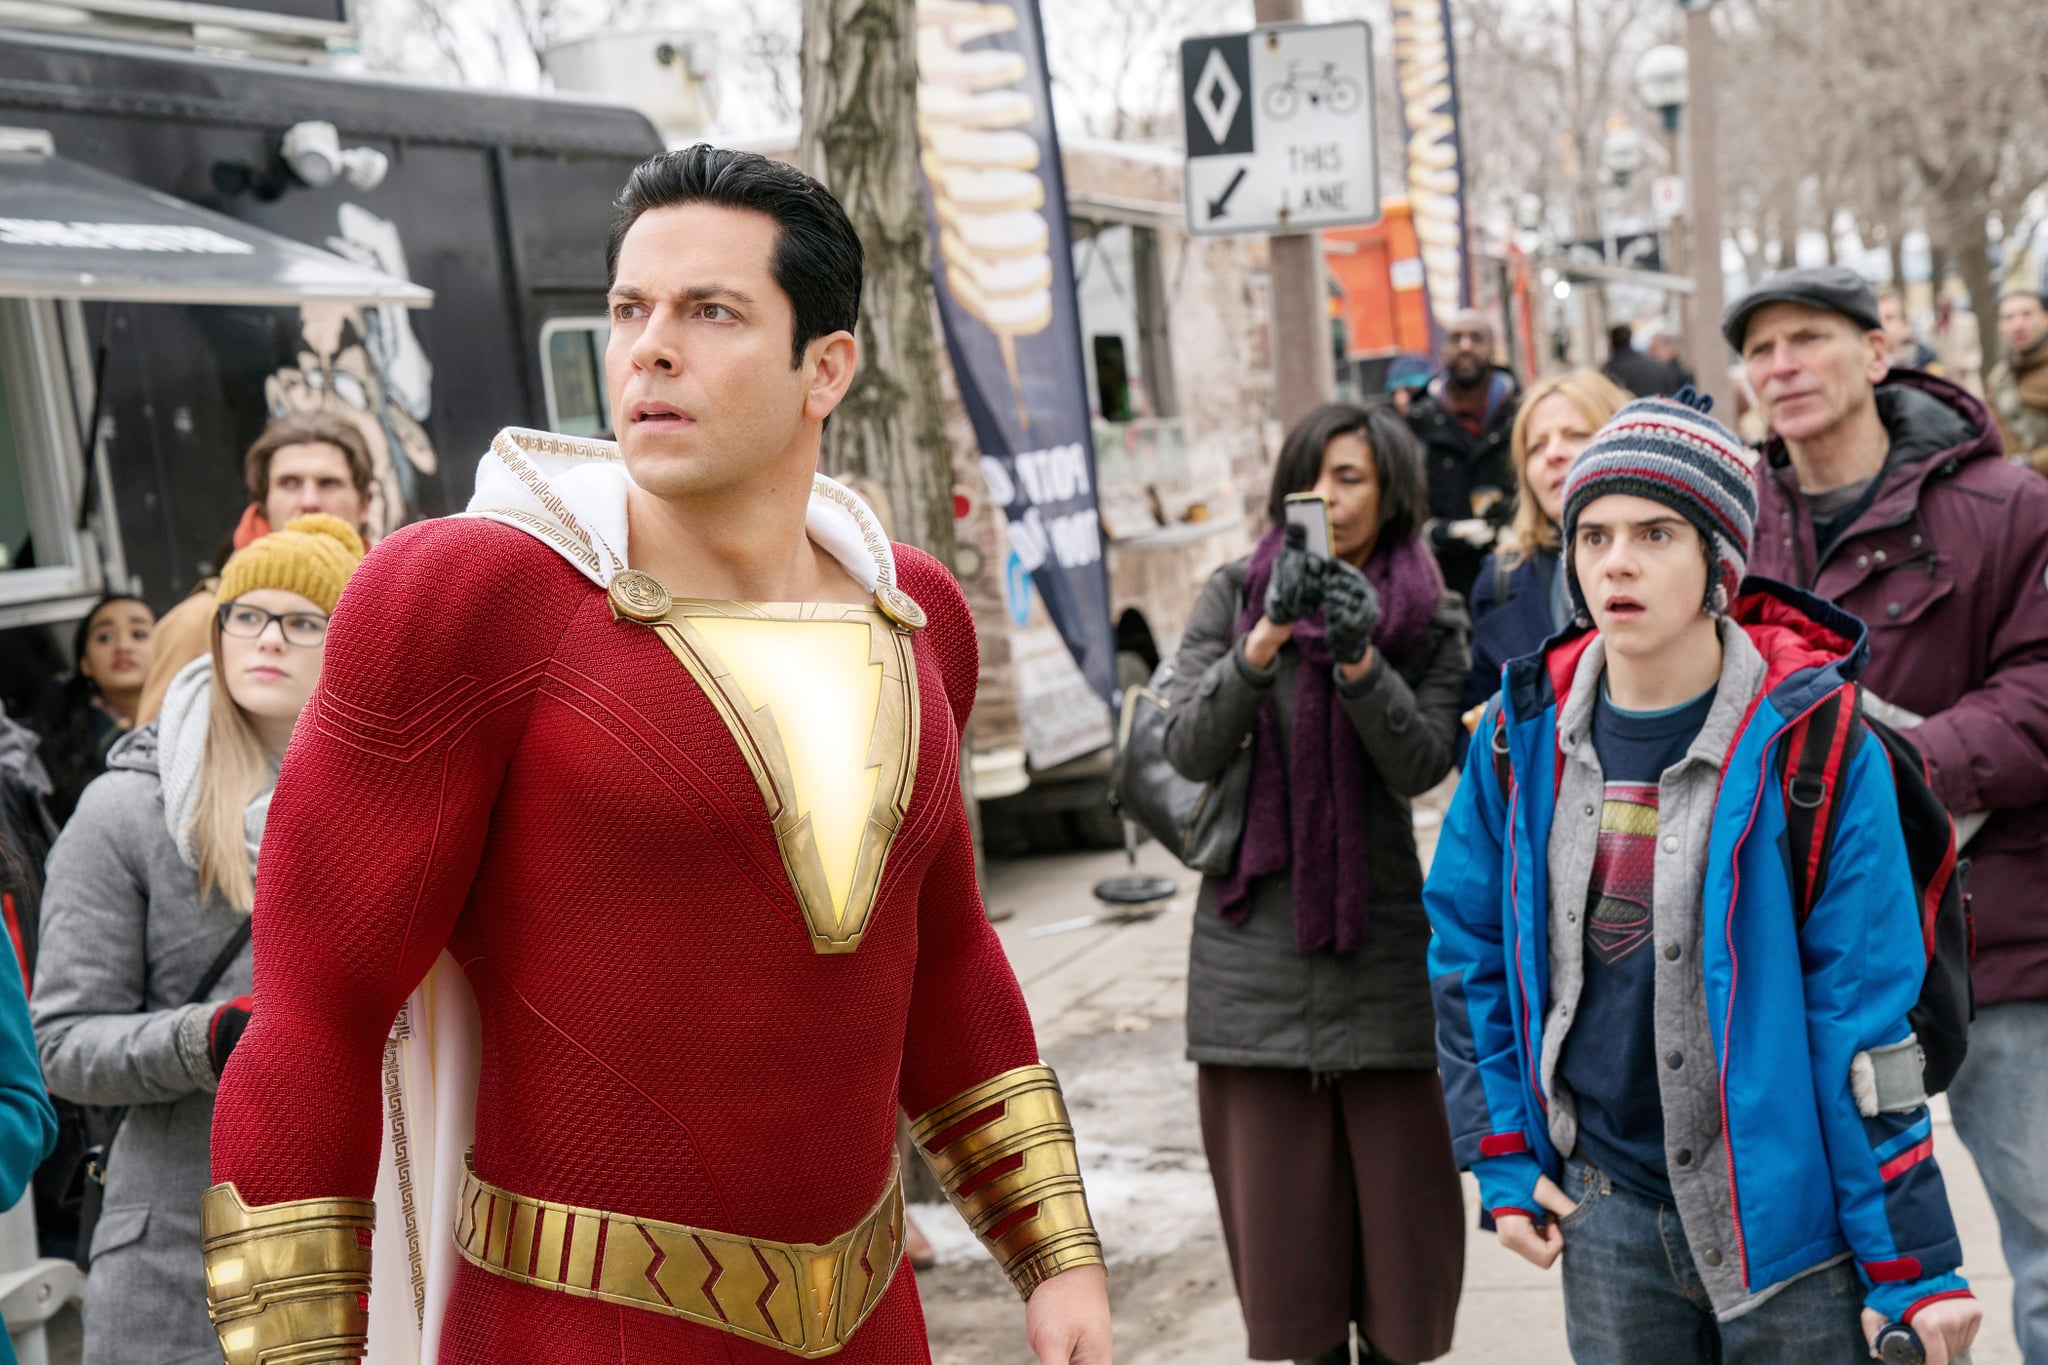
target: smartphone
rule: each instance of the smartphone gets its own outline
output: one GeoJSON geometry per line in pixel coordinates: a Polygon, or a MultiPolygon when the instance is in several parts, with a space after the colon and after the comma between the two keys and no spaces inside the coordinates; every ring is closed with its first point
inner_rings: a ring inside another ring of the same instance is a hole
{"type": "Polygon", "coordinates": [[[1287,495],[1284,501],[1284,519],[1287,526],[1301,525],[1305,530],[1307,552],[1315,557],[1334,558],[1334,543],[1327,497],[1319,493],[1307,492],[1287,495]]]}

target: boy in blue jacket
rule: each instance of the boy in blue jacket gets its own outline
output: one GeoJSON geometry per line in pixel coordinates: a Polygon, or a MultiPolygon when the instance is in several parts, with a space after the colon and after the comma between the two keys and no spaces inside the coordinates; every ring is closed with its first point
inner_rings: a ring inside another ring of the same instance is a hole
{"type": "Polygon", "coordinates": [[[1442,1071],[1457,1160],[1474,1172],[1502,1244],[1545,1269],[1563,1252],[1567,1332],[1578,1365],[1863,1361],[1887,1321],[1911,1325],[1935,1365],[1968,1348],[1982,1314],[1959,1273],[1960,1251],[1918,1087],[1857,1099],[1851,1073],[1912,1045],[1908,1022],[1927,963],[1892,781],[1880,743],[1856,745],[1838,780],[1833,851],[1821,894],[1802,925],[1794,914],[1776,750],[1786,728],[1853,680],[1866,654],[1862,624],[1819,600],[1763,580],[1741,583],[1756,514],[1750,455],[1735,436],[1686,402],[1652,397],[1624,406],[1573,464],[1564,492],[1565,563],[1581,629],[1508,666],[1471,749],[1424,894],[1436,935],[1429,955],[1442,1071]]]}

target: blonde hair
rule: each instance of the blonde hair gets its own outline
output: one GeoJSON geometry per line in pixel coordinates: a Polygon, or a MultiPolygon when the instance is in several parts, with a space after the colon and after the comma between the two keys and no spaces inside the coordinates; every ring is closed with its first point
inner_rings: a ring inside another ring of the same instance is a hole
{"type": "Polygon", "coordinates": [[[196,803],[191,825],[201,897],[216,887],[231,907],[245,914],[253,910],[254,885],[245,832],[245,810],[272,778],[272,762],[252,721],[232,696],[226,684],[218,614],[209,633],[213,670],[209,686],[208,728],[204,744],[196,803]]]}
{"type": "MultiPolygon", "coordinates": [[[[1605,375],[1592,369],[1579,369],[1540,380],[1523,393],[1511,433],[1511,471],[1517,494],[1527,491],[1526,467],[1529,459],[1528,430],[1534,409],[1551,396],[1563,395],[1597,431],[1632,397],[1605,375]]],[[[1557,551],[1560,547],[1559,532],[1532,496],[1520,496],[1508,536],[1498,554],[1502,568],[1510,570],[1540,551],[1557,551]]]]}

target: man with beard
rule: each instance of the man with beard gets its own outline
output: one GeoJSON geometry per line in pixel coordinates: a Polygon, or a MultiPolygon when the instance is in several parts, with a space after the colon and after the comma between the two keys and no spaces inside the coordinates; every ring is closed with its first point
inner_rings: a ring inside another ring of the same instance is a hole
{"type": "Polygon", "coordinates": [[[1512,371],[1493,363],[1496,339],[1493,323],[1485,313],[1468,309],[1455,314],[1444,330],[1444,369],[1410,408],[1407,420],[1423,449],[1431,507],[1426,533],[1449,588],[1469,597],[1474,580],[1500,529],[1513,517],[1513,486],[1508,445],[1520,390],[1512,371]]]}

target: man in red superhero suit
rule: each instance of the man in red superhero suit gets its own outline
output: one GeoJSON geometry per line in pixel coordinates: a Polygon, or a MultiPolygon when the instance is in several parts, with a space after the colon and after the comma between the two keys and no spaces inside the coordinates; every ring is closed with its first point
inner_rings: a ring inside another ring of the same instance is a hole
{"type": "Polygon", "coordinates": [[[362,566],[333,619],[321,688],[291,746],[271,805],[257,886],[255,1013],[219,1089],[205,1220],[209,1304],[229,1363],[353,1361],[363,1354],[385,1044],[395,1014],[445,948],[473,989],[482,1026],[473,1151],[453,1214],[459,1260],[437,1352],[443,1365],[766,1364],[793,1354],[865,1365],[924,1365],[930,1359],[903,1235],[894,1135],[899,1104],[943,1185],[1025,1296],[1029,1344],[1045,1365],[1109,1365],[1110,1323],[1102,1270],[1057,1083],[1040,1063],[1022,996],[979,902],[957,770],[978,668],[973,625],[958,586],[934,559],[886,540],[860,500],[816,473],[822,428],[853,377],[861,247],[837,202],[807,176],[753,155],[695,147],[646,162],[627,184],[613,236],[607,380],[618,446],[508,430],[483,463],[471,512],[392,534],[362,566]]]}

